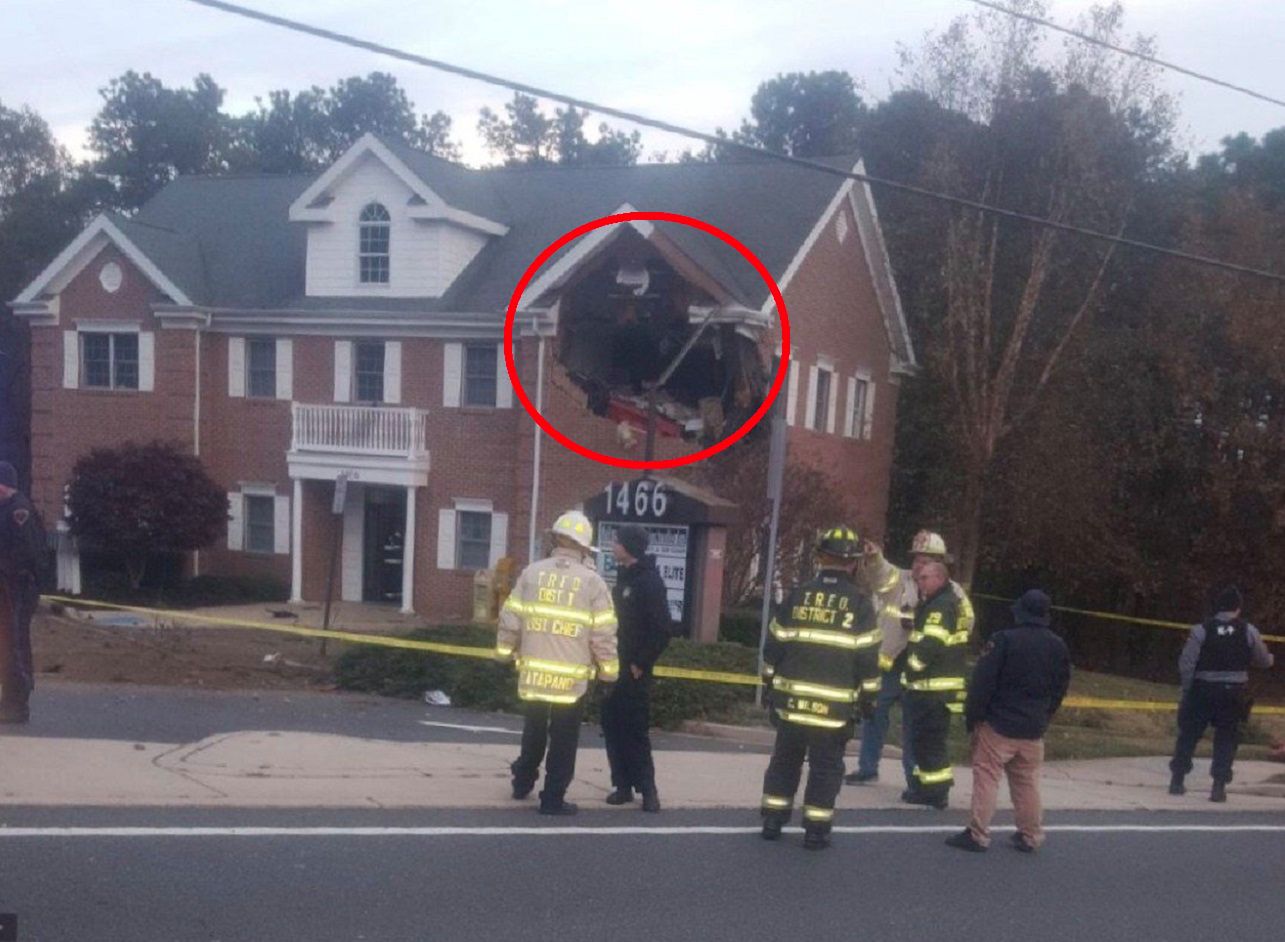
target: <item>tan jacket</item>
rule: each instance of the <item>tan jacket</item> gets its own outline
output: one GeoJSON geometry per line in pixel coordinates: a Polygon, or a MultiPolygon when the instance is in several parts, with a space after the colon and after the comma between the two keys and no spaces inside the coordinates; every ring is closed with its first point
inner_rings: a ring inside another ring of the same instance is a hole
{"type": "MultiPolygon", "coordinates": [[[[907,647],[914,613],[919,601],[918,590],[909,569],[901,569],[890,563],[879,551],[864,558],[858,570],[858,583],[871,593],[883,636],[879,656],[880,670],[891,670],[895,661],[907,647]]],[[[971,633],[975,618],[973,607],[963,587],[952,580],[950,584],[958,602],[958,631],[971,633]]]]}
{"type": "Polygon", "coordinates": [[[557,548],[550,557],[532,564],[523,571],[500,612],[496,655],[503,659],[514,658],[519,671],[518,690],[521,699],[557,703],[574,703],[585,693],[590,678],[596,675],[605,682],[615,682],[619,672],[617,656],[617,623],[609,588],[596,571],[588,566],[577,551],[557,548]]]}

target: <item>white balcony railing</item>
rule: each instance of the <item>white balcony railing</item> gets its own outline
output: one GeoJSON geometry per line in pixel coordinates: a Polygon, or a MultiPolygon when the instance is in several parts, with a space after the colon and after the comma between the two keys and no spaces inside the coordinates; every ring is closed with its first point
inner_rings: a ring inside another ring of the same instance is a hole
{"type": "Polygon", "coordinates": [[[420,409],[373,406],[320,405],[292,403],[293,424],[292,451],[360,454],[416,458],[427,454],[426,413],[420,409]]]}

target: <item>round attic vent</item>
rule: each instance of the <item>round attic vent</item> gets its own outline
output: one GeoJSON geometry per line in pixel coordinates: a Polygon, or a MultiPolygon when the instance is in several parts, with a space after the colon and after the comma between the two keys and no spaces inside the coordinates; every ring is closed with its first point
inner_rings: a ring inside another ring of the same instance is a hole
{"type": "Polygon", "coordinates": [[[100,271],[99,276],[100,284],[107,293],[114,293],[120,288],[123,281],[123,273],[119,264],[115,262],[107,262],[100,271]]]}

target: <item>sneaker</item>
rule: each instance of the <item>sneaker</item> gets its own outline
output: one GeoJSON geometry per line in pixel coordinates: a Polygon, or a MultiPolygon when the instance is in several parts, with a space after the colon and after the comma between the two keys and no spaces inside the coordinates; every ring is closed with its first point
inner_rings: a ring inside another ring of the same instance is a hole
{"type": "Polygon", "coordinates": [[[1210,797],[1210,802],[1221,803],[1225,803],[1227,799],[1225,783],[1219,782],[1214,782],[1210,797]]]}
{"type": "Polygon", "coordinates": [[[1010,839],[1010,845],[1016,850],[1023,853],[1030,854],[1035,853],[1037,848],[1027,840],[1021,832],[1015,832],[1010,839]]]}
{"type": "Polygon", "coordinates": [[[651,789],[643,793],[642,810],[648,813],[657,813],[661,810],[661,806],[657,790],[651,789]]]}
{"type": "Polygon", "coordinates": [[[878,772],[866,772],[859,771],[848,774],[844,779],[845,783],[851,785],[865,785],[878,781],[878,772]]]}
{"type": "Polygon", "coordinates": [[[946,845],[954,848],[976,853],[986,852],[987,848],[975,840],[969,829],[965,829],[959,833],[950,837],[945,840],[946,845]]]}
{"type": "Polygon", "coordinates": [[[608,805],[619,806],[631,803],[634,799],[632,788],[618,788],[605,797],[605,801],[608,805]]]}
{"type": "Polygon", "coordinates": [[[562,801],[556,804],[550,804],[542,803],[539,807],[539,814],[553,816],[571,816],[578,813],[578,806],[570,802],[562,801]]]}
{"type": "Polygon", "coordinates": [[[1183,795],[1187,792],[1184,783],[1184,776],[1176,774],[1172,776],[1168,791],[1169,795],[1179,796],[1183,795]]]}
{"type": "Polygon", "coordinates": [[[803,847],[808,850],[818,851],[828,848],[831,843],[831,836],[828,830],[805,828],[803,847]]]}

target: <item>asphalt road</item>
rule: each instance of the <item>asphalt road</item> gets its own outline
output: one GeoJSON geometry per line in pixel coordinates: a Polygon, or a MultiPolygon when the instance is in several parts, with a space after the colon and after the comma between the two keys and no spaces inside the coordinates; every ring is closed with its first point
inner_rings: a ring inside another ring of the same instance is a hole
{"type": "MultiPolygon", "coordinates": [[[[655,821],[671,832],[610,833],[622,818],[598,812],[552,822],[526,812],[294,812],[20,809],[4,809],[0,837],[0,912],[17,912],[22,942],[185,942],[189,940],[489,940],[711,940],[934,940],[1003,942],[1276,940],[1285,924],[1285,815],[1059,815],[1054,825],[1088,830],[1055,831],[1041,854],[1029,858],[998,844],[986,855],[968,855],[943,846],[944,833],[910,831],[839,833],[831,851],[803,852],[798,834],[771,845],[755,836],[753,812],[666,813],[655,821]],[[131,826],[174,828],[171,833],[57,832],[49,827],[117,828],[131,826]],[[387,831],[354,835],[350,828],[473,828],[469,833],[387,831]],[[230,834],[229,827],[284,827],[292,833],[230,834]],[[1179,830],[1108,830],[1125,825],[1179,830]]],[[[952,828],[958,823],[914,811],[846,815],[842,827],[952,828]]]]}
{"type": "MultiPolygon", "coordinates": [[[[192,743],[214,735],[250,730],[321,733],[402,742],[517,743],[522,724],[521,717],[429,706],[421,702],[335,692],[209,691],[188,688],[41,682],[32,700],[32,722],[25,726],[3,727],[4,735],[165,743],[192,743]]],[[[758,747],[681,734],[653,732],[654,748],[663,750],[735,751],[768,752],[758,747]]],[[[587,726],[581,737],[582,744],[592,744],[601,731],[587,726]]]]}

